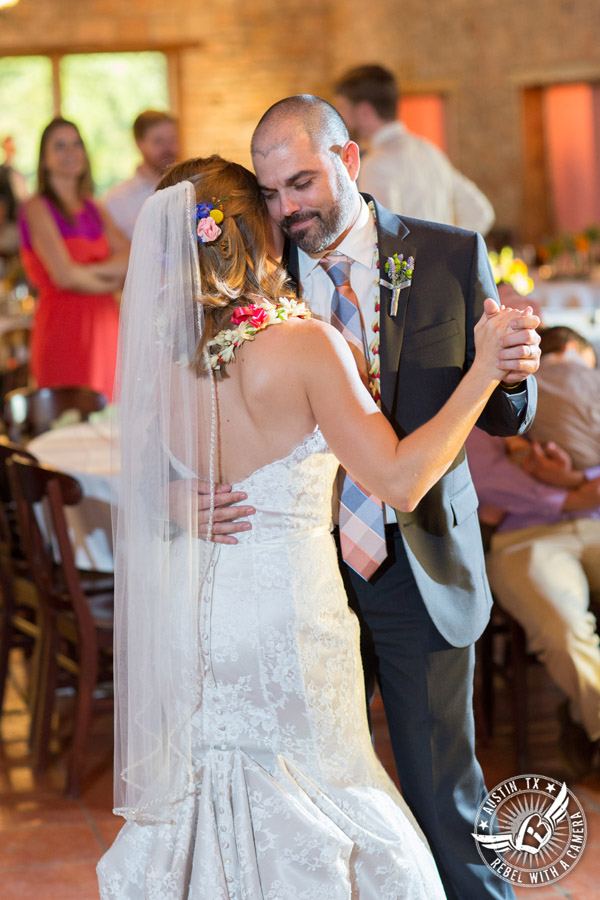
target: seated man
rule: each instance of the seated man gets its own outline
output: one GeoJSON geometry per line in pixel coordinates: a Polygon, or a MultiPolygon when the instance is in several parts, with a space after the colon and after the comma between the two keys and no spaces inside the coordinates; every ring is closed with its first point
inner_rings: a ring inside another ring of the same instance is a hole
{"type": "Polygon", "coordinates": [[[538,385],[538,403],[536,415],[528,436],[544,444],[552,440],[570,455],[575,469],[583,469],[600,464],[600,369],[596,368],[596,354],[590,342],[576,331],[566,326],[556,326],[540,331],[542,359],[536,378],[538,385]]]}
{"type": "Polygon", "coordinates": [[[566,763],[577,778],[593,767],[600,737],[600,650],[595,618],[590,610],[590,593],[600,592],[600,467],[583,473],[572,470],[568,457],[552,444],[544,455],[539,445],[531,448],[524,439],[517,438],[520,453],[527,454],[521,465],[511,459],[509,448],[515,440],[490,436],[475,427],[467,442],[468,459],[480,503],[480,519],[495,528],[487,560],[489,580],[497,602],[519,622],[526,633],[529,647],[547,668],[551,677],[567,696],[568,702],[560,708],[561,724],[560,746],[566,763]]]}

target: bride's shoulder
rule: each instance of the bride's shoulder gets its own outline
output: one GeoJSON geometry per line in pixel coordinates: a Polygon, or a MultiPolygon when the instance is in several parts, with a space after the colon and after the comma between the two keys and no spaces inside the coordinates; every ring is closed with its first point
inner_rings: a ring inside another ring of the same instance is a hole
{"type": "Polygon", "coordinates": [[[340,341],[345,347],[345,342],[339,333],[327,323],[311,317],[310,309],[301,301],[282,297],[276,304],[263,300],[238,307],[233,313],[229,326],[214,336],[207,346],[211,366],[216,369],[232,363],[237,359],[265,363],[270,359],[275,363],[279,357],[289,361],[299,357],[305,362],[310,362],[312,357],[325,355],[336,347],[340,341]]]}
{"type": "Polygon", "coordinates": [[[306,371],[325,373],[336,369],[348,353],[348,344],[338,330],[325,321],[315,318],[299,319],[290,319],[277,328],[267,329],[259,352],[255,356],[258,365],[270,365],[293,376],[299,376],[306,371]]]}
{"type": "Polygon", "coordinates": [[[268,328],[265,335],[271,343],[292,344],[296,345],[317,343],[321,346],[332,341],[336,343],[338,338],[344,341],[337,330],[324,320],[312,316],[308,317],[292,317],[281,323],[281,327],[275,328],[268,328]]]}

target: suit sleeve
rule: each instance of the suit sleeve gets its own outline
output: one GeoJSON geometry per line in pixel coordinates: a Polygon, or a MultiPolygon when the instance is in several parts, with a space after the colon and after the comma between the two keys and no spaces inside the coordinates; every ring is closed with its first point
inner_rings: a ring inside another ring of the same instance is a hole
{"type": "MultiPolygon", "coordinates": [[[[493,393],[477,423],[478,427],[492,435],[505,436],[524,433],[529,429],[535,413],[537,398],[537,385],[533,376],[529,376],[523,383],[520,389],[513,391],[506,391],[500,385],[493,393]]],[[[486,245],[481,235],[476,234],[470,276],[468,294],[466,298],[467,361],[469,368],[475,357],[474,328],[483,311],[483,302],[488,297],[498,300],[498,294],[489,262],[486,245]]]]}

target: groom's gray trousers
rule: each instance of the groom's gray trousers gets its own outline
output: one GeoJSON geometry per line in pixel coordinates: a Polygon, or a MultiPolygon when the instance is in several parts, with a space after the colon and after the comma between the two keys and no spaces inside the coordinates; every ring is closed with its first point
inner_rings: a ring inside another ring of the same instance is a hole
{"type": "Polygon", "coordinates": [[[361,621],[361,646],[368,698],[378,680],[389,727],[391,742],[403,795],[429,841],[449,900],[507,900],[515,897],[512,888],[486,867],[479,856],[472,835],[477,809],[487,793],[481,769],[476,759],[472,694],[473,688],[474,646],[455,648],[442,637],[430,618],[415,582],[397,525],[386,526],[390,555],[371,584],[367,582],[342,563],[341,567],[351,605],[361,621]]]}

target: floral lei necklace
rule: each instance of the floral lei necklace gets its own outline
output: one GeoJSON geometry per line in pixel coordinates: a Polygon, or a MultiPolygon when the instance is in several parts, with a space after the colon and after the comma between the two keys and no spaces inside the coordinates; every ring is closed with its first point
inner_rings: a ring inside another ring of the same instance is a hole
{"type": "Polygon", "coordinates": [[[233,361],[236,350],[246,341],[251,341],[255,339],[255,335],[269,326],[286,321],[290,318],[310,318],[311,314],[305,303],[289,298],[280,298],[276,304],[263,298],[257,303],[253,303],[235,309],[230,321],[233,327],[224,329],[217,333],[207,345],[210,367],[215,370],[233,361]]]}

